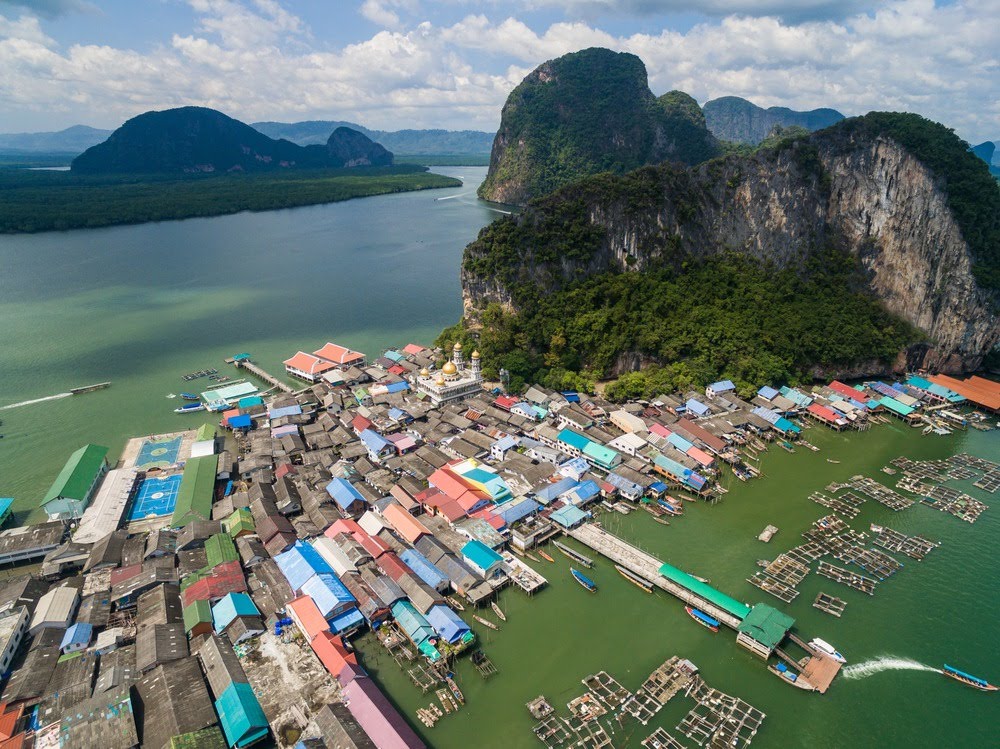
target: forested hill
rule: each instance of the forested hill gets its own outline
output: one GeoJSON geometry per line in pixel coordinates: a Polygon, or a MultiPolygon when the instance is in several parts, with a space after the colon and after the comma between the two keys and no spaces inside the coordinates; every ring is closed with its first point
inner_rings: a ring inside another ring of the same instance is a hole
{"type": "Polygon", "coordinates": [[[493,143],[489,172],[478,193],[482,198],[502,203],[521,204],[583,177],[606,171],[621,173],[645,165],[669,160],[692,165],[717,155],[721,148],[707,128],[700,108],[691,97],[681,92],[671,92],[657,99],[649,89],[645,66],[637,56],[592,47],[541,64],[512,91],[503,107],[500,126],[493,143]]]}
{"type": "Polygon", "coordinates": [[[795,381],[817,372],[862,375],[920,366],[953,372],[975,368],[1000,339],[997,304],[1000,289],[1000,194],[986,167],[950,129],[913,114],[873,113],[812,134],[781,140],[748,155],[732,155],[686,169],[673,164],[643,168],[623,176],[602,174],[578,182],[532,203],[519,215],[492,223],[465,251],[462,270],[466,310],[465,331],[448,331],[453,336],[478,334],[486,366],[502,366],[527,379],[538,376],[553,385],[582,371],[601,378],[653,363],[680,367],[680,376],[701,380],[725,376],[740,382],[795,381]]]}
{"type": "Polygon", "coordinates": [[[274,140],[243,123],[215,110],[201,107],[183,107],[157,112],[148,112],[131,119],[111,134],[106,141],[90,148],[72,161],[72,171],[82,174],[127,173],[176,173],[256,171],[310,167],[317,168],[340,168],[354,166],[383,166],[392,164],[392,153],[362,134],[341,127],[330,134],[326,144],[303,147],[285,140],[274,140]]]}

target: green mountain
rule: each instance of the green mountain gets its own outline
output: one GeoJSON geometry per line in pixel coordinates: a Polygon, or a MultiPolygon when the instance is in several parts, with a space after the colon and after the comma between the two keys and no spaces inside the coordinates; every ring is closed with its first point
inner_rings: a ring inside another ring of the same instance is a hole
{"type": "Polygon", "coordinates": [[[991,141],[987,141],[971,147],[969,150],[988,164],[992,164],[996,148],[995,144],[991,141]]]}
{"type": "Polygon", "coordinates": [[[601,174],[580,180],[529,204],[523,212],[491,223],[464,252],[462,271],[465,318],[444,337],[476,343],[489,376],[504,367],[516,378],[563,388],[653,365],[649,375],[630,376],[636,392],[663,391],[727,377],[741,384],[808,381],[811,377],[864,376],[924,367],[941,371],[974,370],[1000,339],[1000,194],[986,167],[949,128],[910,114],[871,113],[814,133],[781,139],[748,154],[734,154],[688,168],[673,164],[645,167],[624,175],[601,174]]]}
{"type": "Polygon", "coordinates": [[[743,98],[731,96],[710,100],[703,107],[704,115],[709,129],[715,137],[728,142],[759,144],[778,126],[784,128],[796,126],[815,131],[832,125],[844,119],[844,115],[836,110],[825,108],[802,112],[780,107],[762,108],[743,98]]]}
{"type": "Polygon", "coordinates": [[[82,174],[123,173],[201,173],[240,171],[262,171],[283,168],[308,167],[345,167],[363,165],[386,165],[392,163],[392,154],[360,133],[340,127],[330,135],[326,145],[299,146],[286,140],[274,140],[245,124],[215,110],[199,107],[183,107],[157,112],[148,112],[131,119],[111,134],[106,141],[90,148],[72,161],[72,171],[82,174]]]}
{"type": "Polygon", "coordinates": [[[304,121],[295,123],[267,122],[252,123],[252,127],[273,138],[284,138],[300,145],[308,145],[325,143],[328,135],[333,129],[343,126],[357,131],[382,144],[396,154],[421,155],[456,155],[489,154],[493,134],[474,130],[450,131],[441,129],[386,131],[369,129],[355,123],[332,121],[304,121]]]}
{"type": "Polygon", "coordinates": [[[15,152],[55,152],[78,153],[105,140],[113,131],[94,128],[83,125],[76,125],[56,132],[16,133],[0,134],[0,151],[15,152]]]}
{"type": "Polygon", "coordinates": [[[510,94],[502,110],[501,123],[493,143],[490,168],[478,195],[484,199],[519,205],[586,176],[607,171],[618,173],[667,160],[691,165],[717,155],[720,147],[707,129],[698,103],[682,92],[672,92],[657,99],[649,89],[645,66],[637,56],[593,47],[546,62],[529,74],[510,94]]]}

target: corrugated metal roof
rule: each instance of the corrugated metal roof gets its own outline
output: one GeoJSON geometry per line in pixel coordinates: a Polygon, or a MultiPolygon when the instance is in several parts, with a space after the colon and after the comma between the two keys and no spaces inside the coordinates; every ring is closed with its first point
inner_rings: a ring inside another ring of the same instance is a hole
{"type": "Polygon", "coordinates": [[[700,581],[671,565],[664,563],[659,569],[660,574],[677,584],[687,589],[736,617],[742,619],[750,613],[750,607],[717,590],[709,585],[700,581]]]}
{"type": "Polygon", "coordinates": [[[758,642],[770,648],[776,647],[795,623],[795,619],[766,604],[760,603],[750,609],[739,626],[738,631],[748,635],[758,642]]]}
{"type": "Polygon", "coordinates": [[[310,596],[323,616],[328,618],[341,612],[356,603],[354,597],[333,572],[324,572],[313,575],[301,586],[302,593],[310,596]]]}
{"type": "Polygon", "coordinates": [[[191,459],[186,462],[181,483],[178,490],[176,505],[171,521],[171,526],[180,527],[195,519],[210,520],[218,465],[218,455],[210,455],[191,459]]]}
{"type": "Polygon", "coordinates": [[[425,745],[370,678],[357,678],[345,686],[343,692],[348,709],[375,744],[381,749],[425,749],[425,745]]]}
{"type": "Polygon", "coordinates": [[[243,747],[267,735],[269,730],[268,721],[250,684],[234,682],[214,704],[228,743],[232,746],[243,747]]]}
{"type": "Polygon", "coordinates": [[[92,444],[88,444],[80,448],[72,454],[52,485],[42,501],[42,506],[59,497],[63,497],[82,501],[93,484],[106,459],[108,448],[92,444]]]}
{"type": "Polygon", "coordinates": [[[293,547],[287,551],[278,555],[275,560],[293,591],[299,591],[305,582],[318,573],[333,573],[332,569],[313,547],[301,541],[296,541],[293,547]]]}

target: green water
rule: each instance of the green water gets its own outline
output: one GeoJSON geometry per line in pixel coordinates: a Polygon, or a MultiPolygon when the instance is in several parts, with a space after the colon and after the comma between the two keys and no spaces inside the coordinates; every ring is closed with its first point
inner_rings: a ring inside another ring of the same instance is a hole
{"type": "Polygon", "coordinates": [[[108,390],[0,410],[0,496],[13,496],[20,520],[34,509],[72,450],[89,441],[109,446],[116,456],[127,438],[212,421],[208,415],[174,415],[178,400],[167,400],[167,393],[204,389],[209,380],[182,381],[181,374],[213,367],[235,378],[222,359],[246,350],[269,372],[281,374],[281,361],[300,349],[313,351],[329,339],[371,354],[412,341],[429,343],[461,314],[459,266],[462,249],[498,213],[475,200],[475,190],[487,171],[477,167],[442,167],[435,171],[465,179],[466,188],[413,192],[296,209],[91,230],[0,237],[0,407],[63,393],[72,387],[112,380],[108,390]]]}
{"type": "MultiPolygon", "coordinates": [[[[461,314],[458,271],[461,250],[496,213],[474,201],[474,188],[486,173],[483,168],[446,168],[441,173],[466,176],[467,189],[395,195],[284,211],[0,239],[0,406],[50,396],[76,386],[111,379],[110,390],[0,410],[0,496],[14,496],[22,520],[35,506],[71,451],[88,440],[110,446],[116,455],[128,437],[198,425],[211,417],[175,415],[166,394],[194,388],[179,375],[212,366],[226,372],[222,358],[244,350],[274,373],[289,354],[333,339],[371,354],[413,340],[428,342],[461,314]]],[[[900,747],[993,746],[1000,715],[1000,696],[976,692],[933,673],[890,669],[856,681],[839,678],[827,696],[807,695],[781,683],[726,633],[712,634],[690,621],[678,602],[659,592],[650,597],[622,579],[608,562],[598,560],[593,575],[601,590],[591,596],[570,579],[567,560],[556,553],[557,562],[537,565],[552,584],[533,599],[507,590],[501,602],[510,619],[499,634],[476,627],[500,673],[485,684],[465,660],[458,669],[469,706],[423,733],[434,747],[538,747],[524,703],[542,692],[559,707],[582,692],[581,677],[605,668],[632,690],[664,659],[676,653],[697,662],[709,684],[745,699],[769,715],[754,747],[900,747]]],[[[906,566],[871,598],[811,574],[790,611],[804,634],[828,639],[857,664],[888,655],[938,667],[943,661],[1000,681],[998,568],[999,510],[993,507],[973,526],[920,505],[897,515],[870,501],[853,525],[861,530],[874,520],[909,534],[921,533],[944,543],[922,563],[902,558],[906,566]],[[819,589],[849,600],[847,611],[839,621],[810,608],[819,589]]],[[[772,557],[801,541],[798,534],[827,511],[806,498],[811,491],[859,472],[889,481],[878,469],[893,457],[934,458],[963,450],[1000,459],[1000,434],[972,432],[938,439],[892,424],[860,436],[810,429],[807,438],[822,447],[821,453],[774,451],[763,460],[766,479],[735,486],[718,507],[692,506],[668,528],[641,514],[605,517],[605,524],[661,558],[711,580],[722,590],[750,603],[773,600],[745,582],[759,557],[772,557]],[[755,540],[768,522],[782,529],[769,546],[755,540]]],[[[366,662],[411,720],[425,698],[366,640],[366,662]]],[[[657,725],[675,726],[691,703],[678,699],[647,728],[633,723],[615,746],[634,746],[657,725]]],[[[956,485],[995,506],[996,501],[962,482],[956,485]]]]}
{"type": "MultiPolygon", "coordinates": [[[[680,602],[659,591],[649,596],[623,579],[608,561],[597,557],[592,576],[600,590],[591,596],[569,577],[569,560],[554,551],[555,564],[528,562],[550,580],[550,587],[529,600],[520,590],[505,590],[500,603],[509,620],[498,633],[473,624],[499,673],[485,683],[466,659],[457,670],[468,704],[458,715],[447,716],[432,729],[416,726],[434,747],[538,747],[524,703],[542,693],[566,716],[566,703],[583,692],[581,678],[604,668],[633,691],[667,657],[677,654],[696,662],[708,684],[746,700],[768,714],[754,747],[951,747],[996,746],[1000,706],[998,696],[966,688],[933,672],[888,669],[860,679],[837,678],[827,695],[808,694],[780,682],[726,630],[713,634],[690,621],[680,602]]],[[[1000,459],[1000,433],[971,432],[944,438],[920,436],[919,431],[893,424],[862,434],[837,434],[816,426],[806,436],[822,449],[818,454],[799,449],[794,455],[775,449],[761,460],[767,477],[744,485],[737,482],[723,502],[715,506],[686,504],[686,514],[666,528],[642,512],[602,515],[604,526],[678,567],[711,579],[713,585],[745,602],[767,601],[796,617],[800,633],[832,642],[854,665],[884,657],[906,659],[939,668],[943,661],[998,682],[1000,678],[998,560],[995,551],[1000,532],[1000,509],[995,501],[966,482],[950,483],[993,505],[974,526],[921,505],[896,514],[870,500],[851,526],[864,531],[872,521],[943,542],[921,563],[897,554],[905,567],[868,596],[812,574],[800,585],[801,595],[787,606],[747,583],[758,558],[771,558],[803,541],[799,534],[828,511],[806,498],[813,491],[859,472],[890,483],[892,479],[878,470],[898,454],[926,460],[964,451],[1000,459]],[[820,589],[849,601],[840,620],[820,612],[810,605],[820,589]],[[770,522],[781,529],[770,545],[757,541],[755,536],[770,522]]],[[[362,643],[366,663],[409,717],[429,702],[370,639],[362,643]]],[[[631,720],[614,739],[616,747],[634,747],[658,725],[673,729],[694,702],[677,697],[647,728],[631,720]]]]}

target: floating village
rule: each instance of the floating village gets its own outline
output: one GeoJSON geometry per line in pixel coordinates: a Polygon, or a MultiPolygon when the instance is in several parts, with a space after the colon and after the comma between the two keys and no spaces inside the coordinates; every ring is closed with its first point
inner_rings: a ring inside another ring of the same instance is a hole
{"type": "MultiPolygon", "coordinates": [[[[595,558],[603,558],[643,596],[661,590],[663,606],[682,606],[696,625],[719,634],[718,647],[743,648],[787,687],[821,695],[834,687],[847,657],[782,611],[810,573],[825,581],[812,606],[833,618],[845,614],[844,588],[875,596],[910,561],[941,553],[935,540],[884,526],[851,527],[863,503],[878,503],[896,514],[933,509],[973,524],[987,506],[944,483],[968,479],[990,495],[1000,489],[1000,463],[963,453],[944,460],[892,459],[878,477],[857,475],[801,499],[817,504],[817,518],[793,548],[775,556],[765,552],[780,526],[747,529],[760,540],[761,558],[746,578],[760,593],[749,604],[689,571],[651,555],[608,529],[607,518],[643,511],[662,524],[678,523],[692,502],[720,503],[732,482],[761,480],[760,456],[765,450],[818,451],[807,438],[809,430],[862,430],[893,419],[932,438],[958,430],[997,428],[1000,383],[917,373],[900,381],[760,389],[748,400],[727,380],[693,392],[616,405],[595,396],[530,387],[520,395],[486,387],[478,352],[433,350],[413,343],[375,358],[329,342],[313,353],[297,352],[284,362],[284,378],[268,373],[246,353],[177,379],[187,392],[170,394],[162,407],[178,411],[177,431],[131,439],[115,463],[101,445],[80,445],[40,501],[46,521],[0,531],[0,562],[7,577],[0,586],[0,747],[215,748],[252,746],[423,748],[413,724],[426,733],[466,706],[455,662],[467,658],[484,681],[498,672],[485,647],[508,621],[499,594],[535,597],[531,605],[543,606],[555,555],[566,557],[581,595],[601,595],[595,558]],[[372,654],[355,645],[365,632],[365,647],[394,662],[427,700],[414,715],[403,715],[364,668],[372,654]],[[189,413],[213,416],[200,428],[184,428],[189,413]]],[[[743,699],[714,689],[685,655],[666,652],[661,666],[630,688],[605,671],[579,675],[583,689],[563,708],[541,694],[526,704],[538,743],[546,747],[614,747],[625,724],[644,727],[672,700],[687,700],[691,708],[675,728],[639,728],[641,747],[747,747],[765,724],[766,715],[743,699]]],[[[944,664],[941,673],[972,689],[994,690],[987,680],[944,664]]],[[[7,522],[13,499],[0,503],[7,522]]]]}

